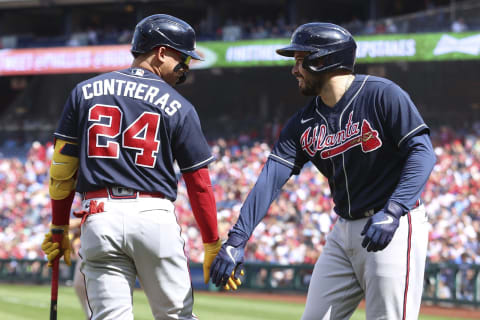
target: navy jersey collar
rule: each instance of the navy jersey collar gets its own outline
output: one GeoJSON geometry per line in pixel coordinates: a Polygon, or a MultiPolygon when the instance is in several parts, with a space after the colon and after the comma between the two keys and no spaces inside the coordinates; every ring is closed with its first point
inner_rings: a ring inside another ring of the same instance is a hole
{"type": "Polygon", "coordinates": [[[337,103],[332,107],[327,106],[322,100],[320,96],[315,97],[315,106],[317,111],[323,114],[328,114],[343,110],[345,106],[351,99],[355,95],[359,88],[363,84],[364,75],[359,75],[353,74],[355,78],[353,80],[350,86],[337,103]]]}
{"type": "Polygon", "coordinates": [[[124,69],[117,72],[130,76],[140,78],[158,80],[165,82],[161,77],[154,73],[146,69],[137,67],[132,67],[125,69],[124,69]]]}

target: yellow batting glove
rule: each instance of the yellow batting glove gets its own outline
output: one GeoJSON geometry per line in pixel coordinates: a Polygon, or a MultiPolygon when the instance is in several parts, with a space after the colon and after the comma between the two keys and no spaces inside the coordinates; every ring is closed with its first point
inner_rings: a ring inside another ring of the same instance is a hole
{"type": "Polygon", "coordinates": [[[204,255],[203,269],[204,275],[204,281],[206,285],[209,282],[210,278],[210,268],[212,264],[222,245],[221,241],[219,238],[216,242],[210,243],[203,243],[205,252],[204,255]]]}
{"type": "MultiPolygon", "coordinates": [[[[237,290],[238,288],[242,283],[240,279],[241,278],[235,278],[235,271],[236,270],[232,271],[231,275],[228,280],[226,285],[223,288],[226,290],[237,290]]],[[[240,272],[240,275],[242,276],[244,275],[244,271],[243,268],[240,272]]]]}
{"type": "Polygon", "coordinates": [[[43,242],[41,247],[43,251],[47,257],[48,261],[48,267],[52,266],[54,261],[58,255],[62,256],[63,254],[65,263],[70,266],[71,264],[71,248],[69,236],[69,225],[58,226],[52,225],[50,231],[46,234],[43,242]],[[63,229],[63,234],[62,239],[60,243],[54,243],[52,237],[51,229],[63,229]]]}

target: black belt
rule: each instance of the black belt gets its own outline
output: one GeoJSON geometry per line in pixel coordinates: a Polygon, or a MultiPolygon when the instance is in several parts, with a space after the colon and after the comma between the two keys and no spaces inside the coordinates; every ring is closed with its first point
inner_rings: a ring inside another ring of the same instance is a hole
{"type": "MultiPolygon", "coordinates": [[[[384,207],[383,205],[382,207],[371,209],[368,210],[364,212],[363,217],[369,217],[373,215],[377,212],[383,209],[384,207]]],[[[418,199],[415,204],[410,210],[410,211],[415,209],[419,207],[422,203],[420,199],[418,199]]]]}
{"type": "Polygon", "coordinates": [[[83,193],[83,199],[86,200],[97,198],[123,199],[150,198],[165,198],[164,194],[157,192],[153,192],[137,191],[130,188],[118,187],[108,187],[110,188],[105,188],[93,191],[83,193]]]}
{"type": "MultiPolygon", "coordinates": [[[[355,220],[373,216],[374,214],[383,209],[384,209],[385,205],[377,207],[365,211],[361,214],[357,215],[353,215],[353,217],[349,217],[345,215],[339,215],[342,216],[344,219],[349,220],[355,220]]],[[[413,210],[419,207],[422,203],[420,199],[419,198],[411,210],[413,210]]]]}

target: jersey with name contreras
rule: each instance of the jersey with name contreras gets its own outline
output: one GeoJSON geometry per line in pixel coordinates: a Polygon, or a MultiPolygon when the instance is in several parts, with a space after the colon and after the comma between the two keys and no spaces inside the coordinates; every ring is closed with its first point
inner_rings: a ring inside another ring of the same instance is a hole
{"type": "Polygon", "coordinates": [[[174,89],[158,76],[146,70],[137,67],[124,70],[103,74],[80,83],[74,88],[65,105],[60,123],[55,133],[55,137],[80,144],[78,157],[80,161],[77,188],[78,192],[92,191],[109,186],[121,186],[141,191],[160,192],[172,200],[176,199],[177,189],[177,180],[174,168],[175,159],[183,173],[203,167],[214,160],[201,129],[199,118],[194,107],[174,89]]]}
{"type": "Polygon", "coordinates": [[[364,75],[356,75],[352,85],[333,108],[326,106],[318,96],[291,118],[283,129],[270,158],[292,168],[294,173],[298,174],[305,163],[311,161],[328,180],[335,206],[336,213],[347,219],[358,219],[372,214],[382,208],[393,192],[400,178],[407,154],[401,147],[403,143],[416,134],[429,130],[407,93],[394,83],[384,78],[364,75]]]}

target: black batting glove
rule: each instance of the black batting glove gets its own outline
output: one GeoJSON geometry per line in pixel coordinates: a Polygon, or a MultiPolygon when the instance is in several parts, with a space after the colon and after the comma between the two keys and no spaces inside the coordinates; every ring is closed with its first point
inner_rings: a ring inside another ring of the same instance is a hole
{"type": "Polygon", "coordinates": [[[399,225],[399,219],[405,213],[402,207],[393,201],[389,201],[385,207],[385,208],[379,211],[369,218],[361,234],[364,238],[362,242],[362,247],[366,248],[368,252],[376,252],[385,249],[391,241],[399,225]]]}
{"type": "Polygon", "coordinates": [[[242,273],[244,256],[244,249],[247,242],[235,233],[230,233],[227,241],[222,246],[219,252],[214,260],[210,269],[210,277],[212,281],[217,287],[222,286],[226,286],[230,278],[238,279],[242,273]]]}

